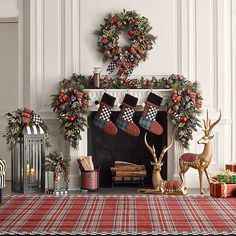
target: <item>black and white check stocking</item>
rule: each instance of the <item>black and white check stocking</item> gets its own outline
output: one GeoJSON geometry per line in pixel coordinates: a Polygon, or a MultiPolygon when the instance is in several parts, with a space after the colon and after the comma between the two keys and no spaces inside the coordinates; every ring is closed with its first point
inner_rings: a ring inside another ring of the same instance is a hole
{"type": "Polygon", "coordinates": [[[150,106],[146,115],[145,118],[151,120],[155,120],[158,110],[158,109],[152,106],[150,106]]]}
{"type": "Polygon", "coordinates": [[[133,122],[133,120],[132,120],[135,110],[131,108],[125,108],[123,115],[123,119],[129,122],[133,122]]]}
{"type": "Polygon", "coordinates": [[[101,112],[101,113],[99,117],[99,118],[103,120],[108,121],[110,120],[110,116],[112,112],[111,109],[105,106],[103,106],[101,112]]]}

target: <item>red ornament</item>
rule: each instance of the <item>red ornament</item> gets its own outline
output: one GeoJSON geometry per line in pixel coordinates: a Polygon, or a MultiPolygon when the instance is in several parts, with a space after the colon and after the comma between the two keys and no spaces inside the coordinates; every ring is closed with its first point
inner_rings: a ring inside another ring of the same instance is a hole
{"type": "Polygon", "coordinates": [[[132,31],[128,31],[128,35],[131,36],[135,35],[134,34],[134,32],[132,31]]]}
{"type": "Polygon", "coordinates": [[[84,109],[88,108],[88,103],[83,103],[82,106],[84,109]]]}
{"type": "Polygon", "coordinates": [[[116,51],[117,55],[118,54],[122,53],[122,48],[120,47],[118,47],[116,51]]]}
{"type": "Polygon", "coordinates": [[[116,23],[117,20],[115,16],[112,16],[111,20],[112,24],[116,23]]]}
{"type": "Polygon", "coordinates": [[[196,95],[196,98],[201,98],[201,96],[198,92],[196,95]]]}
{"type": "Polygon", "coordinates": [[[108,39],[105,37],[103,37],[101,41],[103,43],[101,44],[105,44],[104,45],[108,43],[108,39]]]}
{"type": "Polygon", "coordinates": [[[186,123],[188,121],[187,117],[182,117],[181,120],[182,123],[186,123]]]}
{"type": "Polygon", "coordinates": [[[196,103],[195,107],[197,108],[201,108],[202,107],[202,103],[196,103]]]}
{"type": "Polygon", "coordinates": [[[186,92],[189,96],[191,94],[191,90],[189,89],[187,89],[186,92]]]}
{"type": "Polygon", "coordinates": [[[77,99],[82,99],[83,97],[83,93],[77,93],[76,95],[77,99]]]}
{"type": "Polygon", "coordinates": [[[179,102],[182,100],[182,96],[177,96],[176,100],[179,102]]]}
{"type": "Polygon", "coordinates": [[[75,118],[71,116],[72,117],[68,117],[68,119],[71,123],[72,122],[76,119],[75,118]]]}
{"type": "Polygon", "coordinates": [[[143,50],[139,53],[141,57],[142,56],[145,54],[145,51],[143,50]]]}
{"type": "Polygon", "coordinates": [[[190,96],[192,100],[195,100],[196,98],[196,94],[194,93],[193,92],[190,96]]]}
{"type": "Polygon", "coordinates": [[[134,54],[137,52],[135,48],[133,47],[132,48],[131,46],[130,51],[134,54]]]}
{"type": "Polygon", "coordinates": [[[144,84],[142,85],[146,85],[147,84],[147,80],[145,78],[142,83],[144,84]]]}

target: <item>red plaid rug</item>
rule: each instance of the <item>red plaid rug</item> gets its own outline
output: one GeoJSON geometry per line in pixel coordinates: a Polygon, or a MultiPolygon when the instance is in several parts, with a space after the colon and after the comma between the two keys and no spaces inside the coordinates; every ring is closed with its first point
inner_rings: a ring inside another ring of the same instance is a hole
{"type": "Polygon", "coordinates": [[[133,235],[162,234],[166,235],[171,234],[223,234],[236,233],[236,199],[231,198],[225,199],[221,198],[186,196],[172,196],[138,195],[98,195],[69,195],[65,197],[57,197],[46,195],[30,195],[6,196],[0,208],[0,235],[12,233],[51,234],[79,234],[83,235],[90,234],[115,234],[133,235]]]}

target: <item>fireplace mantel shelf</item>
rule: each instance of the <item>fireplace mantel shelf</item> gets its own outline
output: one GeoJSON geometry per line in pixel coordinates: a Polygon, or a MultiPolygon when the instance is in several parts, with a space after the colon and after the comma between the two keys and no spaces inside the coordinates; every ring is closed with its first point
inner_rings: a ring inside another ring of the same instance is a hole
{"type": "Polygon", "coordinates": [[[138,98],[138,101],[136,109],[138,111],[143,109],[142,105],[146,100],[147,97],[150,92],[152,92],[164,98],[163,99],[162,105],[159,109],[164,110],[164,105],[167,96],[171,93],[172,89],[87,89],[88,92],[90,97],[89,108],[90,111],[97,111],[98,107],[95,105],[95,101],[100,101],[104,92],[105,92],[117,98],[116,99],[115,104],[113,110],[116,111],[120,110],[119,106],[122,102],[126,93],[130,93],[129,94],[138,98]]]}

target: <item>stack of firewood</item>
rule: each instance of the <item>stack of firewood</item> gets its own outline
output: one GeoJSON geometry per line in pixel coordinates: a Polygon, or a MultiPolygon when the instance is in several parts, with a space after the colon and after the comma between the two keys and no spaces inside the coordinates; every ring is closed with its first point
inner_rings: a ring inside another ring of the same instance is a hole
{"type": "Polygon", "coordinates": [[[82,156],[77,159],[77,160],[79,164],[81,170],[84,171],[93,171],[94,169],[93,161],[92,160],[92,156],[82,156]]]}
{"type": "Polygon", "coordinates": [[[146,175],[145,165],[139,165],[132,163],[121,161],[115,161],[115,163],[114,167],[111,167],[111,170],[113,178],[113,182],[138,182],[143,181],[143,178],[147,176],[146,175]]]}

